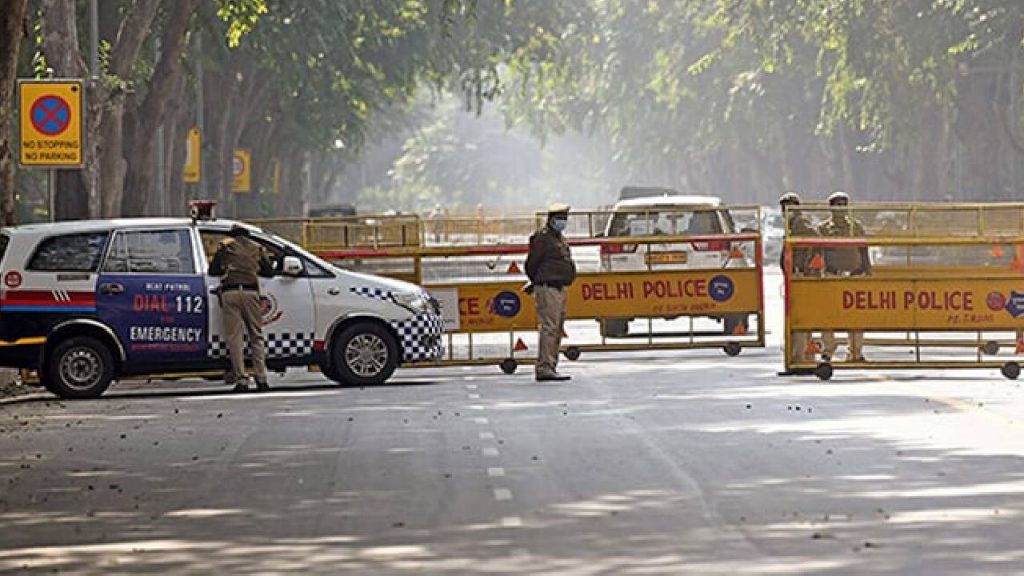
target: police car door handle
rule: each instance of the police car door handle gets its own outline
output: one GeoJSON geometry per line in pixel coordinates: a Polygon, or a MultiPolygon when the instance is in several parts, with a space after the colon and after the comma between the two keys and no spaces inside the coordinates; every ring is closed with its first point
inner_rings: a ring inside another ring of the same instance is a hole
{"type": "Polygon", "coordinates": [[[100,293],[108,295],[114,295],[124,293],[125,289],[123,285],[118,283],[105,283],[100,285],[100,293]]]}
{"type": "Polygon", "coordinates": [[[332,287],[328,289],[328,294],[331,295],[336,295],[340,294],[340,289],[339,289],[335,287],[332,287]]]}

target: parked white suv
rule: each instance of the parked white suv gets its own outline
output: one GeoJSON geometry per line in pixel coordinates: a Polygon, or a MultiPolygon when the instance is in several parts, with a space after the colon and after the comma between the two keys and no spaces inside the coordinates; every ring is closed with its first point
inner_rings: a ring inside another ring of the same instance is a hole
{"type": "MultiPolygon", "coordinates": [[[[227,351],[218,299],[213,293],[220,280],[205,273],[216,246],[235,222],[228,220],[192,220],[181,218],[137,218],[4,227],[0,237],[0,366],[37,369],[42,383],[58,396],[79,398],[100,396],[113,380],[126,375],[181,372],[227,368],[227,351]]],[[[278,273],[261,281],[268,369],[281,371],[290,366],[319,365],[326,376],[338,382],[365,385],[385,382],[399,364],[440,359],[443,354],[442,323],[437,302],[418,286],[406,282],[345,271],[272,234],[250,226],[253,238],[268,250],[278,273]]]]}
{"type": "MultiPolygon", "coordinates": [[[[721,199],[714,196],[667,195],[626,199],[614,204],[603,235],[610,238],[665,235],[680,236],[710,236],[738,233],[730,212],[722,207],[721,199]]],[[[729,240],[717,240],[713,238],[703,238],[689,242],[682,242],[643,244],[602,244],[601,249],[601,268],[603,272],[615,272],[653,270],[707,269],[743,268],[751,265],[752,259],[749,253],[738,254],[729,240]]],[[[628,335],[628,325],[632,318],[610,318],[602,321],[601,330],[604,337],[623,337],[628,335]]],[[[724,334],[733,334],[740,324],[747,328],[747,315],[733,314],[713,318],[724,323],[724,334]]]]}

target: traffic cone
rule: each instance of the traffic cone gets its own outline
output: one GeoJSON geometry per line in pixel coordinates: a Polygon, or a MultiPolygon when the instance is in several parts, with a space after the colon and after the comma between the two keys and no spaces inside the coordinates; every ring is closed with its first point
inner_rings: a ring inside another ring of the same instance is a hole
{"type": "Polygon", "coordinates": [[[1001,245],[996,244],[991,247],[990,254],[992,258],[1002,258],[1005,254],[1005,253],[1001,245]]]}
{"type": "Polygon", "coordinates": [[[741,259],[745,256],[742,251],[739,247],[734,246],[730,253],[730,259],[741,259]]]}
{"type": "Polygon", "coordinates": [[[808,339],[804,352],[809,355],[817,355],[820,351],[820,347],[818,342],[812,339],[808,339]]]}
{"type": "Polygon", "coordinates": [[[518,338],[514,346],[514,351],[517,352],[524,351],[528,349],[528,347],[522,339],[523,338],[518,338]]]}
{"type": "Polygon", "coordinates": [[[1017,339],[1015,351],[1016,354],[1020,354],[1024,353],[1024,338],[1017,339]]]}
{"type": "Polygon", "coordinates": [[[735,326],[733,331],[733,335],[742,336],[747,334],[747,328],[741,323],[735,326]]]}
{"type": "Polygon", "coordinates": [[[823,257],[819,254],[815,254],[809,263],[808,268],[812,270],[819,271],[824,269],[825,263],[823,257]]]}
{"type": "Polygon", "coordinates": [[[513,261],[508,267],[507,274],[514,275],[518,275],[522,273],[520,268],[517,263],[513,261]]]}

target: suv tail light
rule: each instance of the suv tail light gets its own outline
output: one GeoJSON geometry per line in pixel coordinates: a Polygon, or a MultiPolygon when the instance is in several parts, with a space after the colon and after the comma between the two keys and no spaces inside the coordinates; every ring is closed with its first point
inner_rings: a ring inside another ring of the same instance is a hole
{"type": "Polygon", "coordinates": [[[607,255],[629,253],[634,253],[637,249],[637,245],[633,244],[608,244],[602,243],[600,247],[600,253],[603,255],[607,255]]]}
{"type": "Polygon", "coordinates": [[[726,240],[721,241],[693,242],[690,242],[695,251],[728,251],[731,247],[731,243],[726,240]]]}

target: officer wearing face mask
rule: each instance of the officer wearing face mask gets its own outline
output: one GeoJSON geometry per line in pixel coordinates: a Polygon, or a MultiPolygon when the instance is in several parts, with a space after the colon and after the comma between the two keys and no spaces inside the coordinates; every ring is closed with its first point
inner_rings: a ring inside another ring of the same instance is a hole
{"type": "MultiPolygon", "coordinates": [[[[825,276],[837,277],[863,276],[871,274],[871,264],[867,247],[841,246],[824,249],[825,276]]],[[[828,196],[828,203],[831,209],[831,217],[820,225],[819,232],[822,237],[839,238],[863,238],[866,232],[860,221],[853,216],[848,209],[849,197],[845,192],[838,191],[828,196]]],[[[863,331],[849,330],[848,354],[846,360],[852,362],[865,362],[863,354],[863,331]]],[[[824,346],[822,356],[827,362],[835,354],[836,346],[833,331],[827,330],[822,335],[824,346]]]]}
{"type": "Polygon", "coordinates": [[[575,281],[576,271],[569,247],[562,233],[565,229],[570,207],[566,204],[558,203],[550,206],[545,226],[530,237],[528,256],[525,265],[526,273],[531,283],[526,291],[535,295],[539,329],[539,349],[535,375],[537,381],[555,381],[570,380],[569,376],[559,374],[556,370],[561,339],[566,313],[566,288],[575,281]]]}

